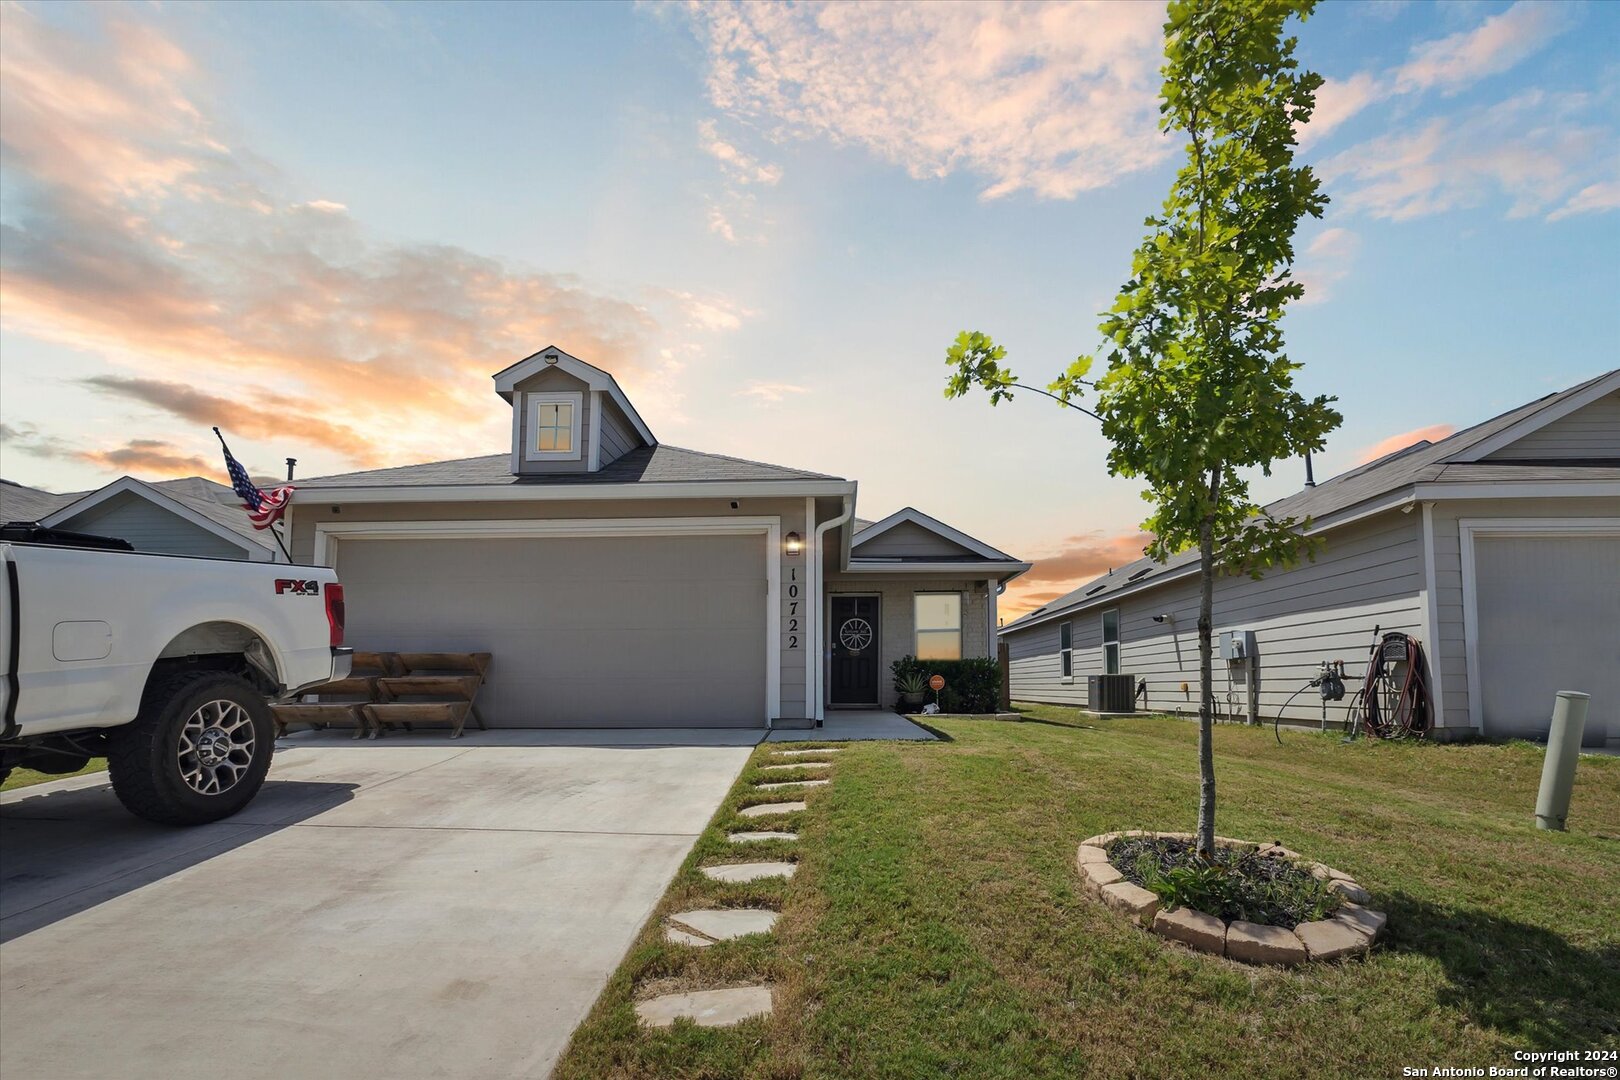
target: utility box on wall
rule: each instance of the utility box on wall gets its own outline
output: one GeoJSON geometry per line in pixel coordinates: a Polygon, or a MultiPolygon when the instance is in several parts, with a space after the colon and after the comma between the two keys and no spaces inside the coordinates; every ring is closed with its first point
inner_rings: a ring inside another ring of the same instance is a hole
{"type": "Polygon", "coordinates": [[[1229,663],[1248,663],[1253,661],[1256,655],[1256,642],[1254,630],[1233,630],[1221,632],[1221,658],[1229,663]]]}

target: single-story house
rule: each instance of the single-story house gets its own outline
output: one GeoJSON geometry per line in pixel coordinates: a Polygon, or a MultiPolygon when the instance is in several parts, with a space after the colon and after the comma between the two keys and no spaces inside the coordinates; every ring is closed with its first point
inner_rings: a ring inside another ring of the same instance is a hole
{"type": "MultiPolygon", "coordinates": [[[[1253,631],[1254,657],[1237,663],[1216,659],[1217,704],[1222,716],[1275,719],[1289,696],[1317,674],[1323,661],[1344,660],[1351,694],[1362,678],[1375,629],[1404,631],[1419,639],[1428,653],[1436,737],[1545,738],[1556,690],[1580,690],[1591,694],[1586,743],[1620,740],[1620,369],[1529,403],[1435,443],[1421,442],[1282,499],[1266,508],[1276,516],[1309,517],[1325,545],[1312,561],[1254,579],[1221,577],[1214,596],[1215,633],[1253,631]]],[[[1125,674],[1146,682],[1146,708],[1195,713],[1198,707],[1198,562],[1195,550],[1162,563],[1144,559],[1119,567],[1001,628],[1014,700],[1085,705],[1092,675],[1125,674]]],[[[1289,723],[1316,724],[1324,714],[1316,691],[1306,691],[1281,714],[1289,723]]],[[[1327,705],[1330,724],[1345,719],[1347,700],[1327,705]]]]}
{"type": "Polygon", "coordinates": [[[1029,565],[910,507],[870,524],[855,518],[857,484],[843,478],[660,444],[610,373],[549,347],[494,375],[495,389],[511,406],[511,446],[486,456],[329,476],[299,482],[286,518],[294,561],[335,565],[345,588],[348,642],[362,650],[491,652],[494,658],[478,705],[493,727],[808,726],[830,708],[891,706],[895,699],[888,665],[905,654],[942,658],[993,656],[997,592],[1029,565]]]}
{"type": "Polygon", "coordinates": [[[0,479],[0,522],[35,522],[52,528],[125,539],[138,551],[259,561],[285,561],[272,538],[254,529],[243,507],[230,487],[199,477],[146,482],[127,476],[94,490],[59,495],[0,479]]]}

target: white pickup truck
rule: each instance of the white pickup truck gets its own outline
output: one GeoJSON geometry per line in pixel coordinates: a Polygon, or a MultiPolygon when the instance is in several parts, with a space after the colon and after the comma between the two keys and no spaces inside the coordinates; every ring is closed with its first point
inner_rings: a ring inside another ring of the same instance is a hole
{"type": "Polygon", "coordinates": [[[133,814],[164,824],[198,824],[229,816],[253,799],[268,772],[275,737],[268,702],[295,695],[301,688],[348,676],[352,651],[343,647],[344,595],[331,568],[138,553],[122,542],[15,525],[0,526],[0,658],[4,665],[0,704],[0,779],[20,765],[52,773],[74,773],[93,756],[106,755],[113,791],[133,814]]]}

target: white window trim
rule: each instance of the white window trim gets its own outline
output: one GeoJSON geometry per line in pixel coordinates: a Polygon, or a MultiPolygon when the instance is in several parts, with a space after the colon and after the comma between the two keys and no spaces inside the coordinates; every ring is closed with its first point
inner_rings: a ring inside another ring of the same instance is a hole
{"type": "MultiPolygon", "coordinates": [[[[917,624],[917,604],[919,599],[926,596],[955,596],[958,601],[958,612],[956,630],[958,637],[958,661],[965,658],[965,632],[963,624],[967,605],[961,590],[919,590],[912,593],[912,635],[913,655],[920,655],[919,634],[925,632],[917,624]]],[[[938,633],[947,632],[948,628],[942,627],[929,628],[938,633]]]]}
{"type": "Polygon", "coordinates": [[[1060,684],[1069,685],[1073,683],[1073,655],[1074,651],[1073,640],[1073,620],[1066,620],[1059,624],[1059,678],[1060,684]],[[1062,644],[1062,635],[1064,626],[1069,629],[1069,646],[1065,649],[1062,644]],[[1065,654],[1067,654],[1068,665],[1068,672],[1064,673],[1064,664],[1065,654]]]}
{"type": "Polygon", "coordinates": [[[523,454],[526,461],[582,460],[581,434],[583,415],[583,394],[576,392],[548,393],[525,393],[524,407],[526,411],[523,454]],[[571,404],[571,434],[570,449],[566,451],[541,451],[535,448],[537,428],[537,415],[541,404],[571,404]]]}
{"type": "Polygon", "coordinates": [[[766,651],[766,714],[762,719],[767,730],[781,711],[781,521],[780,517],[755,517],[584,519],[529,519],[481,521],[322,521],[314,526],[314,565],[335,566],[335,549],[341,540],[450,539],[605,536],[694,535],[734,535],[763,534],[765,544],[766,590],[764,620],[766,651]]]}
{"type": "MultiPolygon", "coordinates": [[[[1481,536],[1620,536],[1620,518],[1516,518],[1476,519],[1460,518],[1458,522],[1462,578],[1462,592],[1469,722],[1471,727],[1483,736],[1489,736],[1483,721],[1483,702],[1478,653],[1478,606],[1475,571],[1475,538],[1481,536]]],[[[1437,666],[1441,661],[1437,643],[1430,649],[1431,664],[1437,666]]],[[[1436,702],[1436,709],[1443,713],[1443,702],[1436,702]]]]}
{"type": "Polygon", "coordinates": [[[1101,650],[1102,670],[1103,674],[1119,674],[1123,672],[1123,641],[1119,607],[1105,608],[1099,614],[1099,626],[1101,637],[1101,650]],[[1110,612],[1115,615],[1116,636],[1112,643],[1107,638],[1106,617],[1110,612]],[[1114,645],[1117,671],[1110,672],[1108,660],[1109,656],[1108,650],[1110,644],[1114,645]]]}

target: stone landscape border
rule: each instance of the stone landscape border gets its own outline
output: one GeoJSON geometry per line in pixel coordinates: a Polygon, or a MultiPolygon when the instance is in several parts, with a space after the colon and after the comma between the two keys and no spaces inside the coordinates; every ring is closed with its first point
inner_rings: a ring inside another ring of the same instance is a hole
{"type": "MultiPolygon", "coordinates": [[[[1346,899],[1332,919],[1299,924],[1294,930],[1236,920],[1227,922],[1215,916],[1185,908],[1163,912],[1158,895],[1131,882],[1109,861],[1107,847],[1116,840],[1135,836],[1192,841],[1192,834],[1134,830],[1093,835],[1080,843],[1076,864],[1088,891],[1145,929],[1200,951],[1251,964],[1295,965],[1309,961],[1327,961],[1365,954],[1387,924],[1387,914],[1363,906],[1371,896],[1345,873],[1320,863],[1305,863],[1312,875],[1328,882],[1328,887],[1346,899]]],[[[1259,844],[1218,836],[1215,843],[1304,862],[1299,854],[1276,844],[1259,844]]]]}

